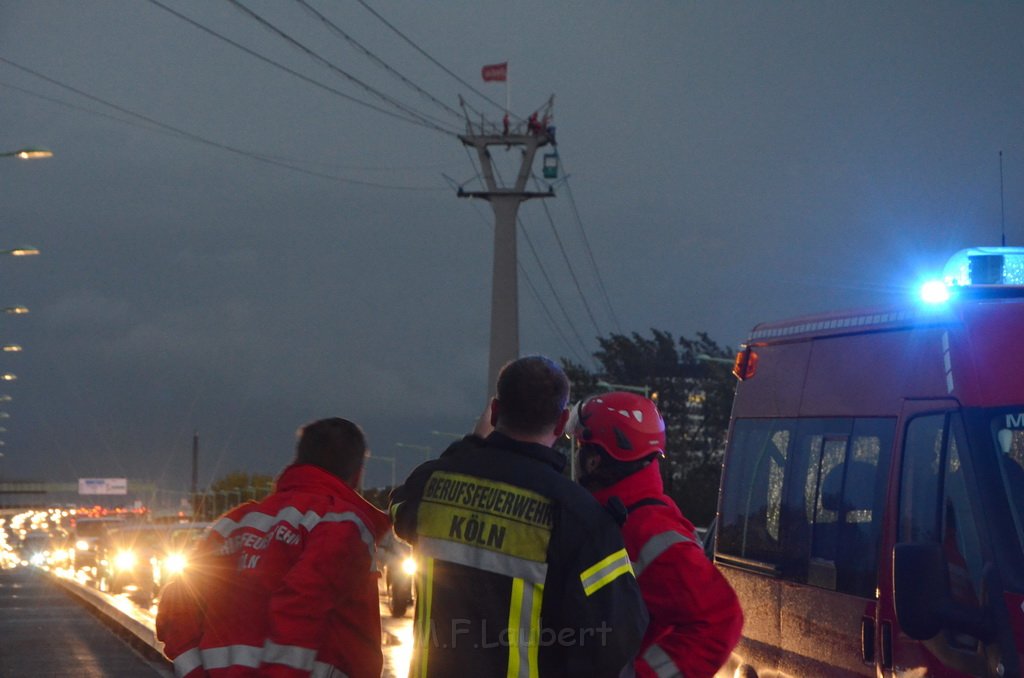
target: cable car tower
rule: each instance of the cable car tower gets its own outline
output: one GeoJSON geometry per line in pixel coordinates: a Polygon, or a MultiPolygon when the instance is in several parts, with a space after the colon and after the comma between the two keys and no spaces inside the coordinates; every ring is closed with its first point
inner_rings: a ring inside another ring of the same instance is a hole
{"type": "MultiPolygon", "coordinates": [[[[495,388],[499,370],[504,364],[519,357],[518,309],[517,216],[520,204],[534,198],[555,197],[550,185],[546,192],[527,192],[526,184],[531,175],[534,158],[538,149],[548,145],[555,146],[554,129],[551,125],[553,101],[553,95],[540,110],[510,129],[507,112],[501,127],[482,118],[474,123],[460,96],[460,104],[466,116],[466,133],[459,136],[463,144],[476,150],[480,163],[486,190],[472,191],[458,190],[458,197],[483,199],[490,203],[495,216],[489,363],[487,390],[495,388]],[[514,183],[510,186],[499,185],[490,149],[495,146],[505,146],[507,151],[513,146],[522,148],[521,162],[514,183]]],[[[548,153],[544,159],[544,176],[551,179],[557,176],[557,153],[548,153]]]]}

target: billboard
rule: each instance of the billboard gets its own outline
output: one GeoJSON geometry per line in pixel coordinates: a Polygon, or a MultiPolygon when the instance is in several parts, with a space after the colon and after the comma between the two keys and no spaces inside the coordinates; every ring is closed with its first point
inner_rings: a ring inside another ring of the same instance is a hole
{"type": "Polygon", "coordinates": [[[127,495],[127,478],[80,478],[78,481],[78,495],[127,495]]]}

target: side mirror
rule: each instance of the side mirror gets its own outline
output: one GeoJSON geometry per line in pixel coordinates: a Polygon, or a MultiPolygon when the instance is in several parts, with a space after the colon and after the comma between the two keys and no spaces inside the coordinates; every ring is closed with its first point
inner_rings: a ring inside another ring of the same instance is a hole
{"type": "Polygon", "coordinates": [[[895,610],[900,627],[910,637],[916,640],[926,640],[936,636],[942,629],[944,623],[940,612],[951,603],[948,579],[948,566],[939,543],[901,543],[894,546],[893,557],[893,581],[895,610]]]}
{"type": "Polygon", "coordinates": [[[894,546],[893,557],[893,578],[895,611],[900,627],[910,638],[923,641],[933,638],[945,628],[969,634],[983,641],[990,641],[994,636],[994,627],[984,607],[975,607],[956,602],[952,598],[949,583],[949,566],[940,543],[901,543],[894,546]]]}

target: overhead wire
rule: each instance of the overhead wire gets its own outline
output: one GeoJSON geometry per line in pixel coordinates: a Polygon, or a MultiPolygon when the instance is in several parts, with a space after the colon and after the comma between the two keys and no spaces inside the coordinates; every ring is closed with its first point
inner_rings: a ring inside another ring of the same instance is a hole
{"type": "Polygon", "coordinates": [[[370,103],[323,83],[278,62],[224,35],[185,15],[157,0],[147,0],[153,5],[165,11],[216,38],[270,65],[304,81],[339,97],[387,116],[418,126],[423,126],[420,121],[370,103]]]}
{"type": "Polygon", "coordinates": [[[475,88],[474,86],[466,81],[433,57],[396,27],[367,4],[365,0],[357,0],[363,7],[414,49],[432,63],[461,84],[480,97],[494,106],[499,110],[504,111],[505,106],[495,101],[475,88]]]}
{"type": "MultiPolygon", "coordinates": [[[[546,201],[541,201],[541,206],[546,216],[568,272],[581,299],[588,316],[598,336],[602,334],[586,296],[583,292],[578,278],[566,251],[564,244],[555,226],[554,221],[546,201]]],[[[531,174],[536,188],[540,190],[540,183],[535,174],[531,174]]]]}
{"type": "Polygon", "coordinates": [[[616,313],[611,303],[600,269],[597,264],[584,227],[573,193],[572,188],[568,180],[569,176],[566,174],[563,182],[566,188],[571,208],[575,218],[582,241],[589,260],[592,266],[603,298],[610,316],[615,326],[617,333],[622,334],[622,330],[616,313]]]}
{"type": "Polygon", "coordinates": [[[340,182],[377,188],[417,191],[436,191],[445,189],[422,187],[399,186],[342,177],[307,169],[295,164],[212,140],[108,101],[5,58],[0,56],[0,62],[8,65],[71,92],[124,114],[140,120],[195,142],[213,147],[257,161],[291,170],[299,173],[340,182]]]}
{"type": "Polygon", "coordinates": [[[448,135],[457,136],[457,132],[444,127],[443,123],[432,117],[414,109],[360,80],[287,33],[262,16],[243,4],[240,0],[226,0],[233,6],[259,23],[267,29],[276,34],[287,42],[347,80],[392,106],[419,120],[422,125],[448,135]]]}
{"type": "Polygon", "coordinates": [[[379,66],[446,112],[461,120],[463,117],[461,113],[443,102],[402,74],[354,38],[323,14],[311,6],[304,0],[294,0],[304,9],[316,17],[332,31],[343,38],[379,66]]]}

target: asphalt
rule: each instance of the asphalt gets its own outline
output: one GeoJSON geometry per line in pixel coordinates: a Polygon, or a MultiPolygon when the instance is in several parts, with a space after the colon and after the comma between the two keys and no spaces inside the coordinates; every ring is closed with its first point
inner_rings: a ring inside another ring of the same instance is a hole
{"type": "Polygon", "coordinates": [[[148,678],[173,675],[165,663],[153,654],[153,650],[133,636],[116,633],[95,614],[92,607],[81,599],[71,595],[48,574],[30,568],[0,569],[0,678],[63,676],[73,676],[83,678],[148,678]]]}

